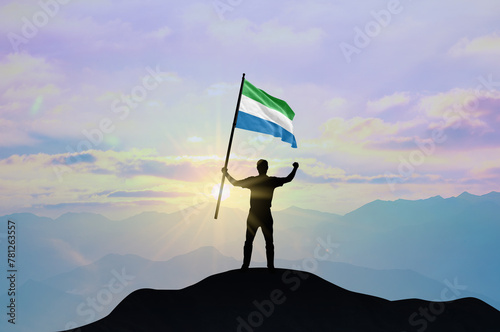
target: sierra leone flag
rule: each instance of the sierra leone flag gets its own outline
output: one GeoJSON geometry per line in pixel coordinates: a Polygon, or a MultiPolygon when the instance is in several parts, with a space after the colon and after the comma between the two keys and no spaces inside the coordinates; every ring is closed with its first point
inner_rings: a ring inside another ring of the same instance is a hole
{"type": "Polygon", "coordinates": [[[281,138],[282,141],[290,143],[293,148],[297,147],[296,141],[293,132],[293,128],[292,121],[295,114],[285,101],[276,98],[257,88],[245,79],[242,91],[236,126],[238,128],[270,135],[281,138]]]}

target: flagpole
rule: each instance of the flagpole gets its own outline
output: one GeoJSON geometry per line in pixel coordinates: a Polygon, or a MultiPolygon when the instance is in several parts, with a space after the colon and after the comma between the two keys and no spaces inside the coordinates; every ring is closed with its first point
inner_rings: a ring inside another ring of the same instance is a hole
{"type": "MultiPolygon", "coordinates": [[[[244,83],[245,75],[245,73],[243,73],[241,84],[236,106],[234,118],[231,131],[227,150],[224,167],[225,168],[227,169],[229,158],[231,148],[235,129],[238,116],[239,107],[241,99],[242,91],[244,83]]],[[[217,219],[219,210],[225,178],[225,174],[222,174],[222,176],[220,188],[217,203],[215,212],[214,219],[217,219]]]]}

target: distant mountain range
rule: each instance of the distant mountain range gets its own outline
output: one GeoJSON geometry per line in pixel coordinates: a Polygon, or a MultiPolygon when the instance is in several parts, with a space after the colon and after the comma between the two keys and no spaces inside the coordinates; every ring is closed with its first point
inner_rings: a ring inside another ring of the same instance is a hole
{"type": "Polygon", "coordinates": [[[500,251],[500,193],[493,192],[483,196],[477,196],[466,193],[445,200],[439,196],[417,201],[399,200],[392,202],[374,201],[344,216],[339,227],[331,223],[322,223],[315,230],[315,234],[330,234],[339,245],[339,260],[357,265],[381,269],[409,269],[438,280],[458,278],[469,290],[487,295],[499,302],[500,298],[500,288],[495,286],[500,278],[500,261],[497,256],[500,251]],[[354,225],[357,229],[345,227],[348,225],[354,225]]]}
{"type": "Polygon", "coordinates": [[[81,328],[80,332],[119,331],[147,332],[152,331],[242,331],[288,331],[307,332],[337,331],[344,332],[405,331],[452,332],[460,331],[475,332],[498,331],[499,311],[476,299],[471,298],[442,302],[431,302],[413,299],[393,302],[378,298],[345,290],[314,275],[302,271],[279,269],[273,274],[269,274],[266,268],[251,269],[245,273],[235,270],[213,275],[194,285],[180,290],[162,290],[142,289],[134,292],[122,301],[110,315],[103,319],[81,328]]]}
{"type": "MultiPolygon", "coordinates": [[[[500,247],[500,193],[493,192],[481,197],[465,193],[457,197],[445,199],[438,196],[423,200],[374,201],[344,216],[293,207],[282,211],[274,211],[276,255],[278,266],[309,271],[348,289],[389,299],[419,298],[435,300],[474,296],[500,309],[500,290],[496,285],[500,277],[500,263],[497,257],[500,247]],[[447,298],[440,294],[447,291],[447,298]]],[[[37,331],[64,329],[69,322],[84,324],[102,317],[129,293],[138,288],[174,289],[188,286],[209,275],[239,267],[241,258],[246,212],[222,207],[219,220],[213,220],[213,205],[204,205],[170,214],[147,212],[125,220],[113,221],[99,215],[90,213],[66,214],[54,220],[29,214],[17,214],[0,217],[0,226],[9,219],[17,221],[18,231],[18,259],[21,264],[18,283],[21,287],[20,304],[25,306],[21,312],[37,315],[46,311],[47,324],[37,324],[37,331]],[[135,278],[122,287],[111,283],[123,270],[135,278]],[[99,294],[104,304],[90,310],[87,301],[99,294]]],[[[255,245],[253,261],[265,261],[263,237],[258,234],[255,245]]],[[[2,280],[0,284],[3,290],[6,281],[2,280]]]]}

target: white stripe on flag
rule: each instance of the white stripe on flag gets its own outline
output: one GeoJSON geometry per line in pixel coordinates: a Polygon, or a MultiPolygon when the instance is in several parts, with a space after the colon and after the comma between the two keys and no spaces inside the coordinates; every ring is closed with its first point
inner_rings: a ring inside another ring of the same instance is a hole
{"type": "Polygon", "coordinates": [[[240,110],[244,112],[274,123],[282,127],[289,132],[293,134],[293,128],[292,121],[282,113],[267,107],[260,103],[244,95],[241,95],[240,110]]]}

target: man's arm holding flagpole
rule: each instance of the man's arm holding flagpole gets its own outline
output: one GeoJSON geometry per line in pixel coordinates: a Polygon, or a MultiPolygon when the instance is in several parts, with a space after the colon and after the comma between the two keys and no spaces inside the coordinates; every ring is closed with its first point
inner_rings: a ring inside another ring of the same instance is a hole
{"type": "Polygon", "coordinates": [[[227,168],[223,167],[221,171],[222,171],[223,175],[225,175],[229,181],[233,186],[239,186],[239,181],[233,178],[228,172],[227,168]]]}

